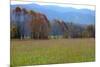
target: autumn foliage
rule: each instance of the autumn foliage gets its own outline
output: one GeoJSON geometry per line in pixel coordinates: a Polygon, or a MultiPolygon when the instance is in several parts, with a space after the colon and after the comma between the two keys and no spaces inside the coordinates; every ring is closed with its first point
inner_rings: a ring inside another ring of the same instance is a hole
{"type": "Polygon", "coordinates": [[[55,36],[54,37],[56,36],[56,38],[60,38],[58,37],[61,36],[64,38],[78,38],[91,37],[95,37],[95,25],[93,24],[85,26],[80,25],[78,24],[74,24],[74,23],[61,20],[55,19],[55,17],[53,21],[52,19],[52,21],[47,18],[46,15],[45,15],[42,13],[36,11],[30,10],[28,10],[24,8],[16,7],[15,9],[11,10],[11,32],[10,30],[11,34],[11,38],[26,39],[26,38],[35,39],[47,39],[51,36],[55,36]]]}

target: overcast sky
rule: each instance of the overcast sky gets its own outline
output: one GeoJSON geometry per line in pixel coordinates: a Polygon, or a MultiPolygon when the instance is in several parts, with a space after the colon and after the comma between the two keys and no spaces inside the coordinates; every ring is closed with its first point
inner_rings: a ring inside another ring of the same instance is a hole
{"type": "Polygon", "coordinates": [[[95,5],[95,1],[97,0],[15,0],[18,1],[33,1],[46,2],[52,2],[65,3],[71,3],[82,4],[86,4],[95,5]]]}
{"type": "Polygon", "coordinates": [[[18,0],[18,1],[11,1],[11,4],[31,4],[31,3],[35,3],[40,5],[57,5],[57,6],[61,6],[61,7],[73,7],[73,8],[77,8],[77,9],[92,9],[92,10],[95,10],[95,6],[94,6],[95,5],[95,0],[23,0],[23,1],[20,1],[18,0]],[[45,2],[56,2],[56,3],[45,3],[45,2]],[[72,4],[61,4],[61,3],[72,3],[72,4]],[[72,5],[72,4],[83,4],[83,5],[72,5]],[[32,2],[32,1],[38,1],[38,2],[32,2]],[[84,4],[88,4],[88,5],[84,5],[84,4]],[[29,1],[29,2],[28,1],[29,1]],[[44,3],[43,2],[44,2],[44,3]]]}

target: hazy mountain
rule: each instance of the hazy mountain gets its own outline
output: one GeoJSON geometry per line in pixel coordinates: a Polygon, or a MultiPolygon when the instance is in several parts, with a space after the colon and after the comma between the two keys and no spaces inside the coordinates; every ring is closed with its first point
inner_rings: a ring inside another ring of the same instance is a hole
{"type": "Polygon", "coordinates": [[[49,20],[58,19],[64,20],[66,22],[71,22],[83,24],[89,24],[93,23],[94,25],[95,21],[95,11],[87,9],[77,9],[70,7],[63,7],[52,5],[40,5],[36,4],[32,3],[34,4],[25,4],[21,5],[23,4],[15,5],[11,5],[11,9],[13,9],[17,6],[24,8],[26,8],[28,10],[32,10],[40,12],[46,15],[49,20]]]}

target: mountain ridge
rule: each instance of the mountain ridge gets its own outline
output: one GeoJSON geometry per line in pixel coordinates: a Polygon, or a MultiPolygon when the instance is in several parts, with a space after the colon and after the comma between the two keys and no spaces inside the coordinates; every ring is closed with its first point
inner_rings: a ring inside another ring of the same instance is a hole
{"type": "Polygon", "coordinates": [[[23,4],[11,5],[11,9],[12,9],[18,6],[22,8],[26,8],[28,10],[34,10],[41,13],[45,14],[49,20],[58,19],[62,20],[66,22],[83,23],[81,24],[94,24],[95,22],[95,11],[87,9],[78,9],[71,7],[61,7],[53,5],[48,5],[50,6],[44,5],[40,5],[32,3],[33,4],[23,4]]]}

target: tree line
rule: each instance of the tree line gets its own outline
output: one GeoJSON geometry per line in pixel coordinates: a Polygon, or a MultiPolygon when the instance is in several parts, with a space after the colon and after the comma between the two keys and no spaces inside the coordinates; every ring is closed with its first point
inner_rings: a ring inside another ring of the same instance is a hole
{"type": "Polygon", "coordinates": [[[16,8],[11,10],[11,25],[10,23],[11,27],[10,25],[11,38],[23,39],[27,38],[36,39],[48,39],[52,37],[55,38],[60,38],[58,37],[67,38],[95,38],[95,24],[84,25],[80,24],[76,24],[72,22],[66,22],[62,20],[57,19],[51,20],[53,21],[47,19],[46,15],[43,14],[39,12],[31,10],[28,10],[24,8],[16,7],[16,8]]]}

